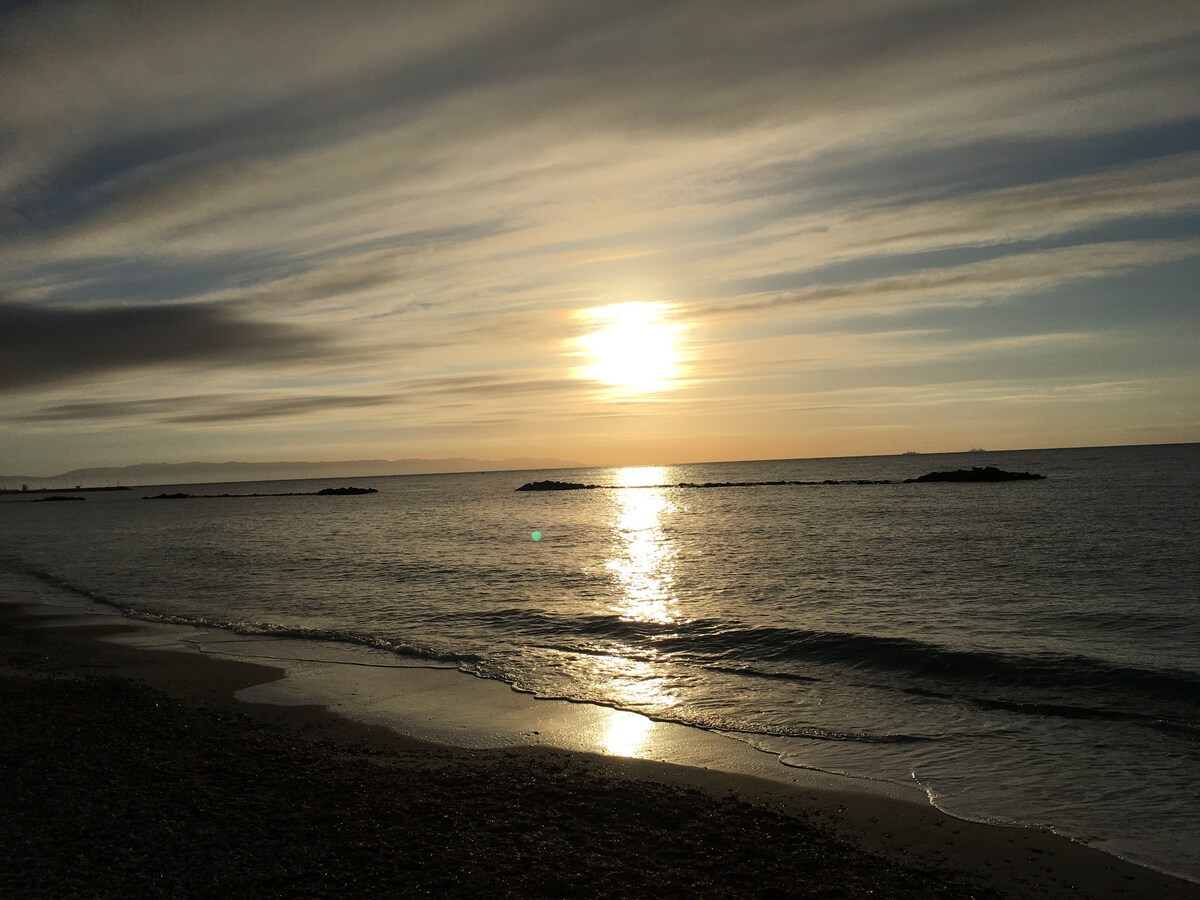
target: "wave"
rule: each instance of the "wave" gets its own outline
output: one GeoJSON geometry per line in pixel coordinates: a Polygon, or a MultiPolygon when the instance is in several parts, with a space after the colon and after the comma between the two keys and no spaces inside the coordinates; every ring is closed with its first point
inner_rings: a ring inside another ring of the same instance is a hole
{"type": "Polygon", "coordinates": [[[1176,669],[1152,669],[1118,664],[1080,655],[1020,655],[991,651],[956,649],[908,638],[798,629],[757,627],[725,630],[719,633],[664,637],[658,644],[659,650],[705,654],[721,659],[752,658],[760,661],[834,665],[857,670],[913,676],[938,682],[987,684],[992,687],[1045,688],[1068,693],[1076,691],[1140,695],[1194,704],[1200,695],[1200,675],[1176,669]]]}
{"type": "Polygon", "coordinates": [[[1056,702],[1044,702],[1025,700],[1014,700],[1001,697],[984,697],[956,694],[917,687],[902,688],[906,694],[968,703],[982,709],[1015,712],[1020,714],[1080,720],[1097,720],[1135,723],[1170,733],[1186,735],[1200,735],[1200,722],[1175,721],[1160,714],[1116,709],[1105,707],[1056,702]]]}
{"type": "MultiPolygon", "coordinates": [[[[580,697],[540,690],[528,689],[513,685],[513,689],[541,700],[563,701],[571,703],[600,705],[608,708],[636,713],[655,721],[691,727],[730,737],[750,736],[755,737],[800,738],[823,741],[876,744],[908,744],[925,743],[938,740],[940,736],[935,735],[891,732],[873,732],[827,728],[814,725],[800,725],[790,726],[777,723],[734,722],[724,718],[676,711],[657,712],[613,702],[607,698],[580,697]]],[[[480,671],[473,674],[513,683],[498,671],[486,674],[480,671]]]]}
{"type": "Polygon", "coordinates": [[[466,671],[481,662],[481,658],[471,654],[458,653],[396,641],[346,630],[288,626],[250,621],[224,620],[198,616],[188,616],[154,612],[125,604],[98,592],[77,586],[40,570],[16,566],[10,566],[54,586],[116,610],[127,618],[154,623],[173,624],[221,630],[243,635],[289,638],[350,644],[378,649],[392,654],[426,661],[452,664],[466,671]]]}
{"type": "Polygon", "coordinates": [[[735,675],[739,676],[772,680],[781,680],[814,683],[818,683],[826,680],[819,677],[784,671],[774,671],[759,669],[749,666],[734,666],[710,665],[705,667],[709,671],[735,675]]]}
{"type": "Polygon", "coordinates": [[[711,618],[669,623],[631,621],[615,615],[569,616],[512,608],[470,617],[475,624],[499,625],[527,640],[551,640],[557,650],[591,654],[652,654],[720,673],[751,678],[807,682],[827,681],[845,672],[883,676],[893,682],[886,686],[911,694],[926,694],[1024,714],[1121,720],[1173,728],[1200,721],[1200,674],[1176,669],[1125,665],[1081,655],[1027,655],[975,649],[960,649],[905,637],[764,626],[734,626],[711,618]],[[588,641],[611,641],[611,646],[588,641]]]}
{"type": "MultiPolygon", "coordinates": [[[[766,626],[734,626],[711,618],[668,623],[641,622],[614,615],[573,616],[519,608],[507,608],[481,613],[443,616],[446,622],[501,628],[507,640],[538,650],[665,660],[737,677],[811,683],[835,680],[848,672],[879,674],[891,682],[877,687],[1026,715],[1125,721],[1191,736],[1200,730],[1200,675],[1175,669],[1152,669],[1116,664],[1084,656],[1022,655],[952,648],[908,638],[766,626]]],[[[165,614],[140,609],[75,586],[43,572],[20,566],[21,570],[141,620],[217,628],[243,634],[343,642],[370,647],[401,656],[453,665],[465,672],[514,684],[518,681],[482,655],[408,643],[359,632],[165,614]]],[[[715,725],[692,721],[700,727],[737,732],[813,737],[806,729],[745,729],[743,723],[715,725]]]]}
{"type": "MultiPolygon", "coordinates": [[[[109,607],[134,620],[222,630],[238,634],[342,643],[364,646],[405,657],[452,664],[465,673],[507,683],[515,690],[546,700],[559,700],[578,703],[600,703],[615,709],[626,709],[600,699],[560,695],[523,687],[508,673],[487,660],[471,654],[452,653],[343,630],[313,628],[244,621],[228,621],[199,616],[188,616],[153,612],[126,605],[99,592],[78,586],[43,571],[21,566],[20,571],[34,576],[56,587],[109,607]]],[[[900,733],[878,733],[832,729],[811,725],[787,726],[775,723],[769,724],[734,722],[724,719],[690,715],[650,715],[651,719],[683,725],[730,736],[772,737],[875,744],[898,744],[921,743],[936,739],[928,735],[900,733]]],[[[730,673],[764,678],[787,677],[745,668],[728,668],[730,673]]],[[[646,714],[644,710],[630,709],[635,712],[646,714]]]]}
{"type": "Polygon", "coordinates": [[[214,628],[244,635],[290,638],[351,644],[382,650],[396,655],[434,662],[450,663],[462,668],[477,664],[481,658],[469,654],[453,653],[338,629],[322,629],[241,621],[231,621],[163,614],[114,606],[129,618],[149,622],[214,628]]]}
{"type": "MultiPolygon", "coordinates": [[[[633,621],[615,615],[569,616],[511,608],[469,617],[476,624],[502,625],[526,638],[553,638],[561,648],[572,639],[605,638],[626,648],[645,649],[720,672],[748,677],[806,681],[828,680],[813,668],[830,666],[859,672],[901,676],[939,685],[981,685],[994,691],[1046,689],[1062,695],[1095,694],[1123,697],[1137,696],[1182,703],[1196,709],[1200,691],[1200,674],[1177,669],[1130,666],[1081,655],[1024,655],[990,650],[953,648],[912,638],[768,626],[739,626],[709,618],[665,623],[633,621]]],[[[1024,701],[992,699],[1018,711],[1024,701]]],[[[580,652],[597,652],[582,643],[573,648],[580,652]]]]}
{"type": "MultiPolygon", "coordinates": [[[[812,740],[877,744],[906,744],[925,743],[938,739],[928,735],[901,733],[876,733],[828,729],[812,726],[786,727],[767,726],[759,727],[746,726],[738,727],[723,727],[719,725],[700,726],[709,730],[732,735],[750,735],[766,737],[804,738],[812,740]]],[[[685,724],[700,724],[695,722],[685,722],[685,724]]]]}

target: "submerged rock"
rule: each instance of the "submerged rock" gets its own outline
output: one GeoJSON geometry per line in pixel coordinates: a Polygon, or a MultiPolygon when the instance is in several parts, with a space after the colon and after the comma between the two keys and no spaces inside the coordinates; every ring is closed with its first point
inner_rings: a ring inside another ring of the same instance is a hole
{"type": "Polygon", "coordinates": [[[34,500],[28,502],[43,502],[66,501],[84,501],[85,498],[76,496],[62,495],[52,495],[34,500]]]}
{"type": "Polygon", "coordinates": [[[1002,470],[992,466],[929,473],[915,478],[905,479],[905,483],[944,482],[998,482],[1028,480],[1043,480],[1046,476],[1027,472],[1013,472],[1002,470]]]}
{"type": "Polygon", "coordinates": [[[317,491],[315,495],[356,495],[378,493],[377,489],[372,488],[352,487],[341,487],[339,488],[327,488],[317,491]]]}

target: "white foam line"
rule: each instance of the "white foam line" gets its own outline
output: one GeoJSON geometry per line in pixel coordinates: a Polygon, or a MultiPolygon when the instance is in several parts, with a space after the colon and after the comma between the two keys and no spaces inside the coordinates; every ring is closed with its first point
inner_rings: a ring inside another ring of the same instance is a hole
{"type": "MultiPolygon", "coordinates": [[[[183,640],[187,643],[191,643],[198,652],[205,654],[220,654],[224,656],[239,659],[322,664],[338,666],[353,666],[380,669],[424,669],[450,671],[459,671],[458,667],[451,665],[388,663],[374,663],[335,659],[279,655],[251,654],[232,653],[228,651],[208,648],[208,642],[183,640]]],[[[239,643],[235,641],[226,642],[212,642],[213,643],[239,643]]]]}

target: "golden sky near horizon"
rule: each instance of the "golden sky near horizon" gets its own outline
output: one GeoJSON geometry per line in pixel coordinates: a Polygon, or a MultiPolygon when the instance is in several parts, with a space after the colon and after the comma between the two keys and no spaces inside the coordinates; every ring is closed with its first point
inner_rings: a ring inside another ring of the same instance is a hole
{"type": "Polygon", "coordinates": [[[709,2],[121,3],[23,3],[0,18],[0,471],[33,474],[148,461],[540,456],[613,464],[1200,440],[1200,6],[1192,2],[709,2]]]}

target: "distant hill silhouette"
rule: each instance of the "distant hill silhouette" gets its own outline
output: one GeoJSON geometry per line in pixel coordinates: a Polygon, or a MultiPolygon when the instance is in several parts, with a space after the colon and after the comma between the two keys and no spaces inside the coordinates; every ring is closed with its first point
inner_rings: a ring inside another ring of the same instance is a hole
{"type": "Polygon", "coordinates": [[[427,458],[347,460],[340,461],[218,462],[148,463],[127,466],[83,468],[50,476],[0,475],[0,485],[12,488],[27,484],[31,487],[119,483],[128,485],[185,484],[324,478],[561,468],[578,467],[581,463],[570,460],[547,458],[527,458],[483,459],[457,457],[432,459],[427,458]]]}

